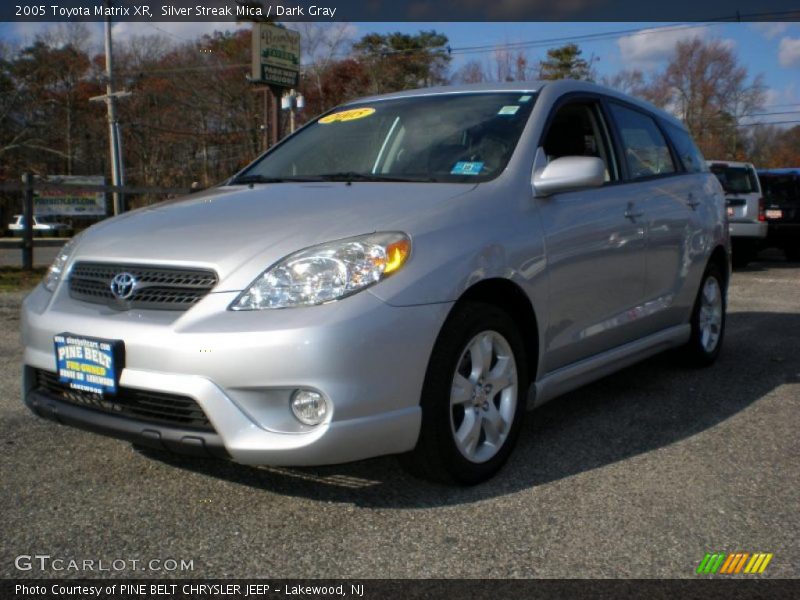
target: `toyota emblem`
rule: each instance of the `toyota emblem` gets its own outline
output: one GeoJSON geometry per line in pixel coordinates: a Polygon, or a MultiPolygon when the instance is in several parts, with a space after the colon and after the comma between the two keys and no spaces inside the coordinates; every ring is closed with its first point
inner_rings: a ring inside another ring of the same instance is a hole
{"type": "Polygon", "coordinates": [[[115,275],[110,283],[110,289],[114,297],[119,300],[128,300],[133,296],[138,282],[134,275],[127,272],[123,272],[115,275]]]}

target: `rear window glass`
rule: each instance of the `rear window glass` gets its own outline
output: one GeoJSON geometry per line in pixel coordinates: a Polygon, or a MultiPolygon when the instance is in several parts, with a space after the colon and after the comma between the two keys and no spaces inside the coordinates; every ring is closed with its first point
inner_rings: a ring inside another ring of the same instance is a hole
{"type": "Polygon", "coordinates": [[[711,172],[714,173],[720,182],[725,192],[730,193],[739,194],[759,193],[759,189],[755,172],[752,168],[737,166],[731,166],[724,163],[713,163],[710,167],[711,172]]]}
{"type": "Polygon", "coordinates": [[[768,201],[779,203],[800,203],[800,175],[775,175],[769,174],[760,177],[764,195],[768,201]]]}
{"type": "Polygon", "coordinates": [[[676,171],[669,148],[663,135],[653,119],[643,113],[615,104],[611,104],[611,109],[622,139],[621,139],[631,178],[636,179],[673,173],[676,171]]]}
{"type": "Polygon", "coordinates": [[[686,171],[692,173],[706,172],[708,169],[703,156],[693,141],[690,134],[686,131],[666,122],[666,128],[680,159],[683,164],[686,171]]]}

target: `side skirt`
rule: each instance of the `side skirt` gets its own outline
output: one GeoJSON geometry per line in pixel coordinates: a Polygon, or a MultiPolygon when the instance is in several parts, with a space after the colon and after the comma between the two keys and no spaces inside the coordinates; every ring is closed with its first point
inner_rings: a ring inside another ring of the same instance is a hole
{"type": "Polygon", "coordinates": [[[554,398],[668,349],[682,345],[690,339],[691,327],[688,323],[669,328],[580,361],[546,374],[532,386],[528,401],[528,410],[539,406],[554,398]]]}

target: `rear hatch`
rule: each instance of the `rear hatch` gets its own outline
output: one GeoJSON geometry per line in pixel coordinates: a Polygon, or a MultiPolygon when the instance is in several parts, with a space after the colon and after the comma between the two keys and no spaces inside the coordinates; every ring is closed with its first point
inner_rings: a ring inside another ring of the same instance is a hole
{"type": "Polygon", "coordinates": [[[789,223],[800,224],[800,170],[796,173],[762,173],[760,178],[765,198],[765,213],[769,223],[789,223]]]}
{"type": "Polygon", "coordinates": [[[725,191],[728,217],[731,222],[759,222],[761,191],[755,170],[749,166],[732,165],[727,163],[720,162],[710,164],[709,168],[717,177],[725,191]]]}

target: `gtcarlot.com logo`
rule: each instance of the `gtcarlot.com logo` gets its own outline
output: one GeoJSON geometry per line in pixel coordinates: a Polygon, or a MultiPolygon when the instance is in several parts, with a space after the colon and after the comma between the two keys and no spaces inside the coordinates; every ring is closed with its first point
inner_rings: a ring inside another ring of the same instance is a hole
{"type": "Polygon", "coordinates": [[[751,554],[746,552],[732,553],[723,553],[706,553],[696,570],[696,574],[752,574],[763,573],[773,557],[773,553],[755,553],[751,554]]]}
{"type": "Polygon", "coordinates": [[[111,559],[80,559],[55,557],[43,554],[34,555],[20,555],[16,557],[14,564],[16,569],[20,571],[89,572],[153,571],[152,572],[194,571],[193,560],[167,558],[163,559],[125,559],[121,558],[111,559]]]}

